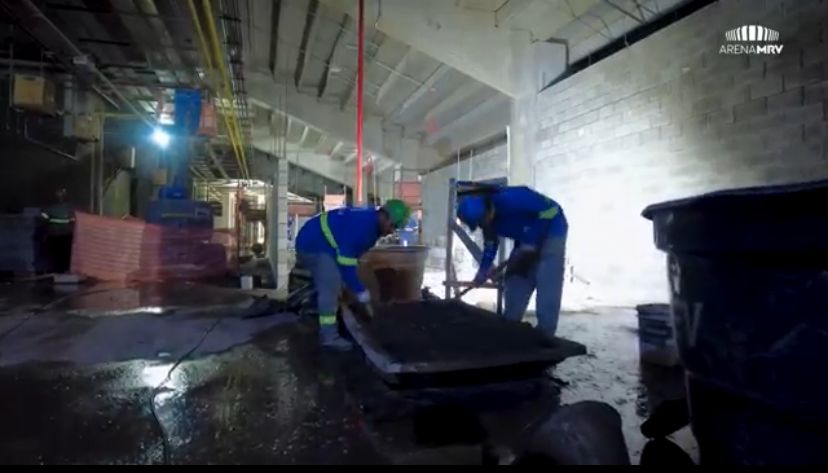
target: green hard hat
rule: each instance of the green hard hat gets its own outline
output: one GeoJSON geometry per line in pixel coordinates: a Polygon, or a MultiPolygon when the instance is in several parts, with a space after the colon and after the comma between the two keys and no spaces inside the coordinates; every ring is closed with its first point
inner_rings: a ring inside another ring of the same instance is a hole
{"type": "Polygon", "coordinates": [[[401,228],[406,225],[411,214],[411,209],[404,201],[397,199],[391,199],[387,201],[383,207],[389,216],[392,223],[396,228],[401,228]]]}

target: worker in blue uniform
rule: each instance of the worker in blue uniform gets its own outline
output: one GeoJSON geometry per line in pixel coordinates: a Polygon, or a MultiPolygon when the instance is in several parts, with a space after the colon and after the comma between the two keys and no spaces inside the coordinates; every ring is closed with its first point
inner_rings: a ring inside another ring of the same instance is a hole
{"type": "Polygon", "coordinates": [[[500,236],[514,240],[514,248],[507,262],[505,277],[504,297],[505,301],[504,316],[511,320],[521,320],[533,292],[537,289],[536,308],[538,323],[537,328],[549,336],[554,336],[557,328],[563,284],[565,262],[564,258],[568,224],[562,208],[557,202],[525,186],[494,187],[478,195],[470,195],[459,199],[457,217],[473,231],[480,226],[484,236],[484,247],[479,269],[473,283],[479,285],[494,276],[492,266],[497,250],[500,236]]]}
{"type": "Polygon", "coordinates": [[[319,316],[319,339],[323,347],[344,351],[351,348],[351,344],[339,335],[336,316],[340,289],[343,282],[361,304],[370,312],[370,295],[358,278],[357,267],[359,258],[376,244],[379,238],[390,234],[407,223],[411,210],[402,200],[390,199],[381,207],[345,207],[322,213],[307,221],[297,234],[296,247],[298,262],[310,270],[317,293],[317,305],[319,316]]]}

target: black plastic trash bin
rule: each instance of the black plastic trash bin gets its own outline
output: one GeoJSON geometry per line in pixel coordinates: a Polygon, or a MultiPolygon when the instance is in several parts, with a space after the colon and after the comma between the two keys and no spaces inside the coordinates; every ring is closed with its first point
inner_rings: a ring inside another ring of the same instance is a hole
{"type": "Polygon", "coordinates": [[[680,357],[687,371],[692,428],[699,444],[703,464],[775,464],[828,463],[828,254],[828,180],[805,184],[724,191],[648,207],[642,214],[653,221],[656,247],[667,252],[672,314],[680,357]]]}

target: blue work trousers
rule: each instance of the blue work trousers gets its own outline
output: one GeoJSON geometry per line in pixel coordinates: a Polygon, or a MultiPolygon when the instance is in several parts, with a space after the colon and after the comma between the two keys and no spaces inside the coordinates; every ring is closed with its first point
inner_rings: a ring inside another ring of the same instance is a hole
{"type": "Polygon", "coordinates": [[[537,328],[549,336],[554,336],[557,328],[560,309],[564,277],[566,237],[548,237],[541,247],[539,260],[530,270],[526,276],[518,275],[511,275],[506,278],[504,290],[504,298],[505,302],[504,315],[509,320],[521,321],[533,292],[537,289],[536,302],[536,311],[538,322],[537,328]]]}
{"type": "Polygon", "coordinates": [[[341,277],[339,268],[333,256],[326,253],[315,253],[297,252],[297,258],[300,264],[311,272],[314,285],[317,292],[317,308],[320,318],[325,317],[335,316],[338,308],[338,298],[340,293],[341,283],[341,277]]]}

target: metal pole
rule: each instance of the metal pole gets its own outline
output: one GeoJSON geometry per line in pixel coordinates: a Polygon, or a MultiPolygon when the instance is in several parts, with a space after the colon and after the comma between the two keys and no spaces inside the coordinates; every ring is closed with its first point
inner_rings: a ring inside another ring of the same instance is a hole
{"type": "Polygon", "coordinates": [[[363,204],[363,184],[362,180],[363,152],[363,124],[364,102],[364,11],[365,8],[364,0],[359,0],[358,9],[358,32],[357,36],[358,40],[357,69],[357,112],[356,135],[356,148],[357,153],[356,160],[355,202],[358,204],[363,204]]]}
{"type": "Polygon", "coordinates": [[[99,126],[100,136],[99,140],[96,144],[98,149],[97,156],[98,154],[98,163],[96,169],[97,176],[96,179],[96,196],[97,208],[96,208],[98,215],[104,215],[104,165],[105,161],[104,150],[105,145],[104,141],[103,118],[99,126]]]}
{"type": "Polygon", "coordinates": [[[14,84],[15,80],[14,73],[14,41],[13,37],[14,33],[14,27],[12,24],[9,29],[9,36],[10,40],[9,47],[8,79],[9,83],[8,97],[8,101],[6,113],[6,129],[8,132],[11,128],[11,116],[14,100],[14,84]]]}
{"type": "Polygon", "coordinates": [[[455,211],[457,195],[457,183],[456,179],[450,179],[449,184],[449,190],[446,229],[447,227],[446,240],[445,275],[445,299],[450,299],[452,286],[455,281],[453,269],[453,224],[455,220],[455,211]]]}
{"type": "Polygon", "coordinates": [[[96,195],[95,185],[96,181],[96,156],[95,145],[94,143],[90,145],[84,145],[85,152],[88,152],[88,157],[90,166],[89,189],[89,212],[94,214],[96,211],[95,203],[96,195]]]}

